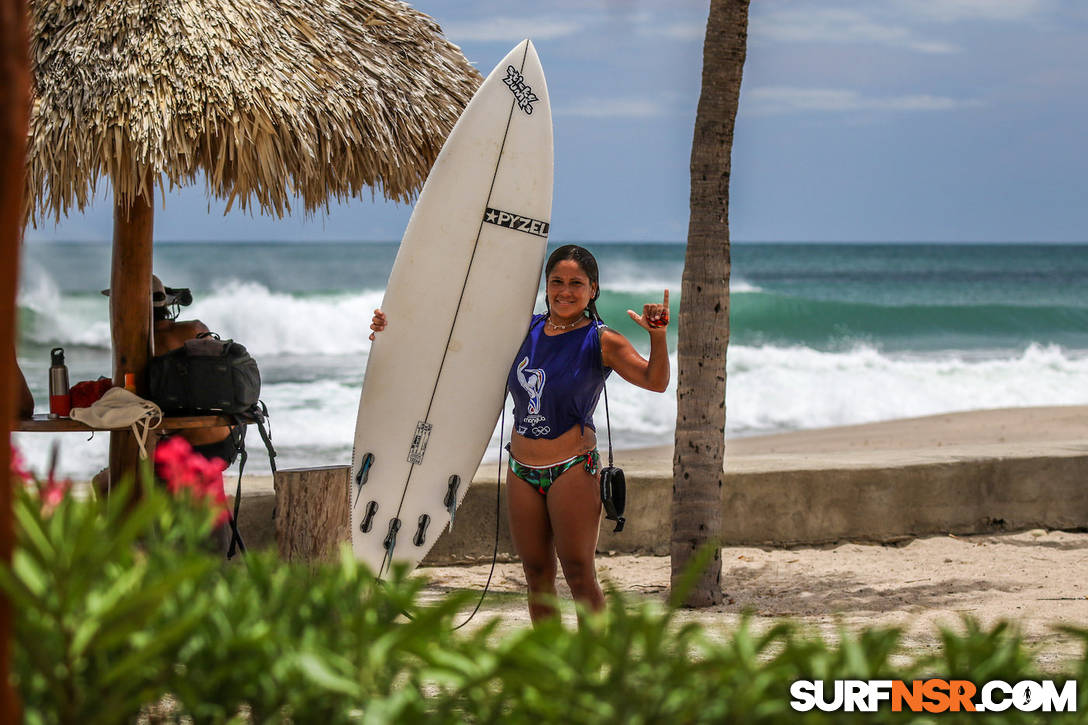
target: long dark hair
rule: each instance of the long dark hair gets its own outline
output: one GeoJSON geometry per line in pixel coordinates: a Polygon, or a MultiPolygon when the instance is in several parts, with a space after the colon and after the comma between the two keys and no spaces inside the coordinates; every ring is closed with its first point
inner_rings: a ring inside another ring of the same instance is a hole
{"type": "MultiPolygon", "coordinates": [[[[595,303],[600,294],[599,271],[597,262],[593,255],[586,249],[577,245],[570,244],[559,247],[550,255],[545,266],[545,285],[547,285],[547,279],[558,263],[567,260],[576,262],[586,275],[590,282],[596,286],[597,290],[589,302],[587,308],[590,318],[599,322],[603,322],[597,310],[595,303]]],[[[550,306],[548,302],[547,291],[545,291],[545,305],[550,311],[550,306]]]]}
{"type": "Polygon", "coordinates": [[[171,306],[167,305],[155,306],[152,308],[154,321],[169,320],[174,322],[180,314],[180,307],[176,305],[171,306]]]}

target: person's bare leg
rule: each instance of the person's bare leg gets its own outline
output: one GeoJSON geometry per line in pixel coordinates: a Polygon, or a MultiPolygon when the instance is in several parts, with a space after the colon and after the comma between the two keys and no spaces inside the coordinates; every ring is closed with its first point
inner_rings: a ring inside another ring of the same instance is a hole
{"type": "Polygon", "coordinates": [[[586,472],[583,466],[579,465],[571,469],[558,478],[548,491],[547,502],[549,516],[554,536],[554,545],[566,579],[575,600],[593,612],[604,608],[604,597],[596,577],[595,562],[595,553],[598,537],[602,505],[599,498],[599,485],[597,477],[586,472]]]}
{"type": "Polygon", "coordinates": [[[529,591],[528,605],[531,621],[535,624],[557,614],[555,606],[557,565],[552,531],[549,521],[546,500],[535,488],[508,470],[507,475],[507,494],[508,512],[511,536],[517,553],[522,562],[529,591]]]}

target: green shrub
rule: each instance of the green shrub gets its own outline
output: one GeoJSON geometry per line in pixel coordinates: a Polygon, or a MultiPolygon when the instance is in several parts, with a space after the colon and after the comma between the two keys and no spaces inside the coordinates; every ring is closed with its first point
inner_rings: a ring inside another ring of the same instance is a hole
{"type": "Polygon", "coordinates": [[[175,497],[153,486],[132,506],[131,484],[116,488],[107,505],[66,496],[53,506],[44,504],[41,486],[18,487],[14,504],[19,539],[11,569],[0,568],[0,582],[16,604],[14,674],[29,723],[126,723],[169,694],[177,714],[201,722],[226,722],[244,710],[252,722],[278,722],[294,713],[303,721],[356,722],[363,707],[386,714],[389,721],[422,713],[426,703],[417,685],[421,651],[450,638],[451,620],[467,596],[455,596],[422,610],[415,603],[424,581],[398,569],[387,582],[378,582],[346,550],[338,563],[319,567],[281,563],[271,551],[246,555],[243,565],[226,564],[204,549],[216,514],[197,497],[175,497]]]}
{"type": "MultiPolygon", "coordinates": [[[[279,562],[272,552],[250,552],[240,564],[227,564],[202,549],[215,515],[203,499],[153,489],[133,506],[123,486],[106,505],[46,493],[51,484],[19,488],[14,502],[19,542],[11,569],[0,569],[0,583],[16,604],[14,674],[29,723],[120,723],[153,717],[178,722],[412,723],[605,722],[644,723],[1035,722],[1038,716],[1011,711],[987,716],[947,713],[938,718],[894,713],[800,713],[790,710],[789,685],[796,680],[951,678],[1012,681],[1043,678],[1018,631],[1003,623],[987,629],[965,618],[963,631],[942,630],[940,651],[919,657],[903,650],[897,629],[842,630],[831,642],[784,621],[762,626],[746,617],[723,637],[678,620],[678,610],[611,594],[604,614],[585,616],[582,628],[566,629],[557,622],[500,634],[496,619],[466,633],[451,630],[472,593],[453,594],[423,607],[418,599],[425,582],[400,570],[381,583],[357,563],[346,546],[339,560],[317,566],[279,562]]],[[[1046,722],[1083,722],[1088,712],[1088,652],[1067,675],[1080,678],[1079,711],[1046,722]]],[[[1066,634],[1088,643],[1088,629],[1065,628],[1066,634]]]]}

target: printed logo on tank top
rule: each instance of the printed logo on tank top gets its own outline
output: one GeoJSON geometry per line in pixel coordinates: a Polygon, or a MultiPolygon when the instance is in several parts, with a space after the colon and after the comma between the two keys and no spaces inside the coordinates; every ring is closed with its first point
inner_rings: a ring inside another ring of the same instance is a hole
{"type": "Polygon", "coordinates": [[[525,435],[531,428],[534,435],[544,435],[551,431],[546,424],[546,417],[540,414],[541,401],[546,383],[545,370],[528,368],[529,359],[526,355],[516,366],[516,375],[519,383],[529,396],[527,414],[523,419],[524,425],[518,427],[518,435],[525,435]]]}

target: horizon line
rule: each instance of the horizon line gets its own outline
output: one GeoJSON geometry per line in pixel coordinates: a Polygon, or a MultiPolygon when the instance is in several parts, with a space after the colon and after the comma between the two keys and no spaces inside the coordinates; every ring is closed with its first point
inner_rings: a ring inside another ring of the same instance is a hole
{"type": "MultiPolygon", "coordinates": [[[[746,245],[767,244],[798,245],[1002,245],[1088,245],[1088,240],[922,240],[863,240],[859,239],[843,240],[782,240],[734,239],[729,244],[746,245]]],[[[401,240],[387,239],[273,239],[269,240],[253,239],[156,239],[154,244],[265,244],[269,245],[286,244],[399,244],[401,240]]],[[[591,245],[669,245],[686,246],[686,240],[603,240],[565,239],[567,240],[549,240],[548,245],[580,244],[591,245]]],[[[112,245],[111,239],[23,239],[23,245],[56,244],[91,244],[112,245]]]]}

